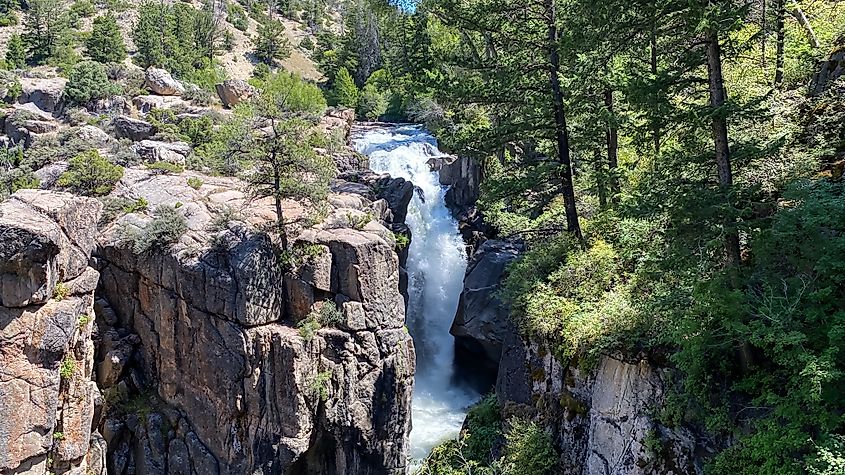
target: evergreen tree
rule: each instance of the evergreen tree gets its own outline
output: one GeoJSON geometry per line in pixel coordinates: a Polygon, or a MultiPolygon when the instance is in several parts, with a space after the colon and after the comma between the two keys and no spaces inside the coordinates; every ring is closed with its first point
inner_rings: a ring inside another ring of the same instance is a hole
{"type": "Polygon", "coordinates": [[[317,87],[287,73],[282,73],[268,77],[259,95],[251,99],[248,108],[242,109],[243,114],[221,132],[221,146],[213,148],[228,161],[235,160],[250,164],[255,168],[247,176],[251,189],[257,196],[273,197],[277,216],[277,228],[283,249],[288,249],[287,223],[282,200],[287,199],[306,199],[317,206],[327,197],[330,179],[334,176],[335,168],[330,157],[316,153],[313,146],[313,126],[325,110],[326,104],[321,92],[317,87]]]}
{"type": "Polygon", "coordinates": [[[116,19],[110,11],[105,14],[94,19],[91,35],[85,43],[86,51],[86,55],[95,61],[104,63],[111,62],[119,62],[126,58],[126,48],[119,28],[116,19]]]}
{"type": "Polygon", "coordinates": [[[59,50],[67,40],[68,14],[65,4],[62,0],[32,0],[29,4],[29,8],[24,27],[23,37],[28,47],[28,56],[36,64],[42,64],[57,54],[59,50]]]}
{"type": "Polygon", "coordinates": [[[10,36],[5,57],[6,62],[9,67],[15,69],[24,68],[26,61],[26,50],[23,39],[20,34],[14,34],[10,36]]]}
{"type": "Polygon", "coordinates": [[[345,68],[341,68],[335,77],[331,93],[331,97],[334,104],[345,107],[354,108],[358,105],[359,91],[349,71],[345,68]]]}
{"type": "Polygon", "coordinates": [[[74,103],[81,105],[85,105],[89,103],[93,100],[101,99],[120,92],[118,87],[109,80],[106,73],[105,68],[102,64],[92,61],[84,61],[75,65],[70,72],[67,84],[65,90],[65,95],[74,103]]]}
{"type": "Polygon", "coordinates": [[[254,51],[257,58],[261,61],[267,64],[272,64],[278,60],[283,60],[289,57],[292,51],[292,47],[284,32],[285,28],[283,22],[276,20],[269,20],[259,24],[255,41],[255,47],[254,51]]]}

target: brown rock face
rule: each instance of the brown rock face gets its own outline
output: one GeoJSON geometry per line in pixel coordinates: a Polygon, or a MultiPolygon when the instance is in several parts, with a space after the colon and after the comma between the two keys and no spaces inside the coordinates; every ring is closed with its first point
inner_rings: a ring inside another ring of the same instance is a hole
{"type": "MultiPolygon", "coordinates": [[[[108,340],[98,358],[98,380],[115,391],[153,392],[153,412],[143,419],[113,415],[104,432],[114,473],[242,473],[397,474],[405,471],[415,357],[412,342],[404,329],[404,301],[399,289],[399,265],[391,233],[374,221],[358,229],[323,225],[303,233],[295,246],[308,246],[312,255],[300,263],[294,273],[284,274],[280,253],[272,239],[254,228],[266,219],[268,203],[248,203],[235,182],[221,186],[210,178],[200,190],[190,189],[183,178],[162,176],[135,177],[130,170],[118,188],[129,196],[144,196],[152,205],[180,200],[189,217],[189,233],[169,250],[137,256],[118,237],[119,224],[106,229],[100,240],[100,295],[109,301],[114,312],[112,329],[101,329],[108,340]],[[337,306],[337,320],[309,333],[294,326],[294,321],[308,318],[325,305],[337,306]],[[221,231],[209,231],[216,207],[224,202],[241,215],[221,231]],[[134,345],[121,334],[138,335],[137,369],[125,355],[134,345]],[[216,234],[211,245],[207,235],[216,234]]],[[[332,202],[356,207],[336,210],[332,216],[359,213],[373,204],[367,197],[349,194],[333,196],[332,202]]]]}
{"type": "Polygon", "coordinates": [[[102,205],[95,200],[80,198],[64,193],[46,193],[35,190],[20,190],[0,207],[0,305],[7,307],[22,307],[27,305],[44,303],[51,297],[57,284],[74,279],[84,271],[95,242],[96,224],[102,205]]]}
{"type": "Polygon", "coordinates": [[[181,96],[185,91],[184,86],[178,81],[173,78],[167,70],[151,67],[146,70],[144,86],[155,94],[163,96],[181,96]]]}
{"type": "Polygon", "coordinates": [[[101,205],[96,200],[78,198],[62,193],[26,190],[19,192],[0,206],[0,250],[3,284],[0,311],[0,450],[0,473],[44,473],[48,469],[58,473],[70,470],[84,473],[102,460],[104,453],[93,455],[90,451],[94,410],[99,392],[91,380],[94,351],[91,335],[93,324],[93,294],[99,274],[87,266],[101,205]]]}
{"type": "Polygon", "coordinates": [[[232,107],[250,98],[256,91],[256,89],[245,81],[236,79],[231,79],[216,85],[215,86],[216,91],[222,102],[225,107],[232,107]]]}

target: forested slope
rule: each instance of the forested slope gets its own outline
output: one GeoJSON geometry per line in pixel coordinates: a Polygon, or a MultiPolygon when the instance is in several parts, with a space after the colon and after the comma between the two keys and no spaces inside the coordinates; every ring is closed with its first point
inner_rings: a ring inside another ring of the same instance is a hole
{"type": "MultiPolygon", "coordinates": [[[[845,151],[843,60],[845,12],[838,2],[638,1],[425,0],[403,14],[378,9],[352,17],[344,35],[321,43],[317,58],[335,90],[335,99],[371,117],[421,120],[454,152],[483,163],[484,177],[479,207],[499,237],[524,240],[529,250],[511,269],[502,294],[523,337],[548,341],[561,364],[590,369],[602,355],[647,356],[677,370],[669,405],[655,409],[663,425],[696,425],[725,443],[707,462],[710,473],[841,473],[843,469],[843,287],[845,207],[841,178],[845,151]]],[[[473,433],[473,423],[488,416],[489,404],[469,419],[464,441],[444,447],[430,463],[430,473],[488,468],[515,474],[557,469],[517,457],[512,448],[531,441],[511,438],[530,433],[519,420],[476,425],[483,435],[473,433]]],[[[556,457],[541,451],[535,461],[556,457]]],[[[534,421],[542,434],[543,417],[534,421]]]]}

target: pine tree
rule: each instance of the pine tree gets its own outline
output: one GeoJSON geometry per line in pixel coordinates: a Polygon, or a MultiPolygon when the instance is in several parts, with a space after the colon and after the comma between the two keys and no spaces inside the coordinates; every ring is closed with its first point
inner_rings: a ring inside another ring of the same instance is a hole
{"type": "Polygon", "coordinates": [[[29,48],[29,56],[35,64],[42,64],[55,55],[66,40],[68,25],[68,13],[62,0],[32,0],[29,4],[29,10],[24,27],[24,38],[29,48]]]}
{"type": "Polygon", "coordinates": [[[349,71],[345,67],[341,67],[334,79],[334,83],[332,88],[331,95],[333,102],[337,105],[351,108],[355,108],[358,105],[359,91],[349,71]]]}
{"type": "Polygon", "coordinates": [[[13,34],[9,40],[5,59],[8,67],[16,69],[22,68],[25,66],[26,58],[26,49],[21,35],[17,34],[13,34]]]}
{"type": "Polygon", "coordinates": [[[171,27],[172,19],[167,8],[163,5],[151,2],[141,4],[138,9],[139,18],[132,32],[132,38],[137,50],[135,61],[144,68],[152,66],[162,66],[165,59],[165,39],[171,27]]]}
{"type": "Polygon", "coordinates": [[[292,51],[291,45],[284,32],[285,28],[282,22],[275,20],[269,20],[262,23],[258,26],[257,35],[255,39],[255,55],[261,61],[267,64],[272,64],[277,60],[283,60],[289,57],[292,51]]]}
{"type": "Polygon", "coordinates": [[[119,28],[116,19],[110,11],[109,12],[94,19],[92,32],[85,44],[86,49],[86,53],[92,60],[104,63],[109,62],[119,62],[126,58],[126,48],[119,28]]]}

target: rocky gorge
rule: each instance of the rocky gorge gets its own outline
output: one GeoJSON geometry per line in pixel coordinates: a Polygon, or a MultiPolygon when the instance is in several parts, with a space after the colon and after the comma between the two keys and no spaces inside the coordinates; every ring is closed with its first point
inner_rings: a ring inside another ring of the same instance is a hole
{"type": "MultiPolygon", "coordinates": [[[[236,179],[189,174],[203,184],[189,187],[185,175],[158,174],[144,169],[127,169],[112,196],[130,203],[143,198],[149,210],[176,202],[186,217],[188,230],[173,247],[139,253],[125,236],[155,219],[146,210],[109,217],[98,200],[52,191],[21,190],[0,206],[0,233],[3,237],[3,400],[27,401],[24,411],[4,403],[1,434],[13,441],[2,452],[2,473],[225,474],[229,473],[356,474],[406,473],[416,361],[414,344],[405,326],[408,293],[407,250],[397,247],[394,233],[409,233],[405,222],[414,187],[410,181],[370,172],[366,160],[337,157],[341,174],[333,184],[329,212],[321,223],[299,228],[293,249],[299,250],[293,272],[286,272],[276,242],[261,228],[273,220],[271,202],[250,200],[236,179]],[[336,308],[333,325],[303,332],[303,321],[336,308]]],[[[486,368],[502,413],[541,420],[553,433],[563,473],[587,474],[639,474],[698,473],[717,442],[696,428],[663,426],[655,415],[672,388],[671,370],[646,355],[607,355],[589,369],[555,360],[548,343],[519,333],[509,321],[508,309],[496,294],[509,266],[522,252],[520,241],[492,237],[474,207],[481,168],[469,159],[448,158],[431,161],[470,254],[451,332],[455,337],[458,361],[486,368]]],[[[349,118],[327,117],[326,127],[350,127],[349,118]]],[[[297,202],[284,203],[294,217],[305,212],[297,202]]]]}
{"type": "MultiPolygon", "coordinates": [[[[410,400],[415,369],[414,345],[406,331],[401,262],[392,230],[401,231],[409,198],[408,183],[359,168],[334,182],[328,215],[320,224],[298,228],[294,249],[299,249],[294,271],[285,273],[282,252],[263,229],[273,218],[272,203],[250,200],[237,179],[193,175],[203,185],[189,186],[184,175],[159,174],[145,169],[127,169],[111,197],[128,202],[144,201],[145,208],[116,218],[104,215],[100,201],[55,191],[23,190],[0,205],[0,235],[2,239],[2,363],[0,433],[5,443],[0,450],[0,473],[222,474],[229,473],[404,473],[410,427],[410,400]],[[139,253],[125,237],[154,219],[149,210],[174,204],[186,218],[187,231],[174,246],[139,253]],[[321,311],[332,318],[332,325],[304,331],[302,323],[321,311]]],[[[326,120],[330,127],[349,127],[349,117],[326,120]]],[[[296,202],[284,203],[292,217],[305,213],[296,202]]]]}

